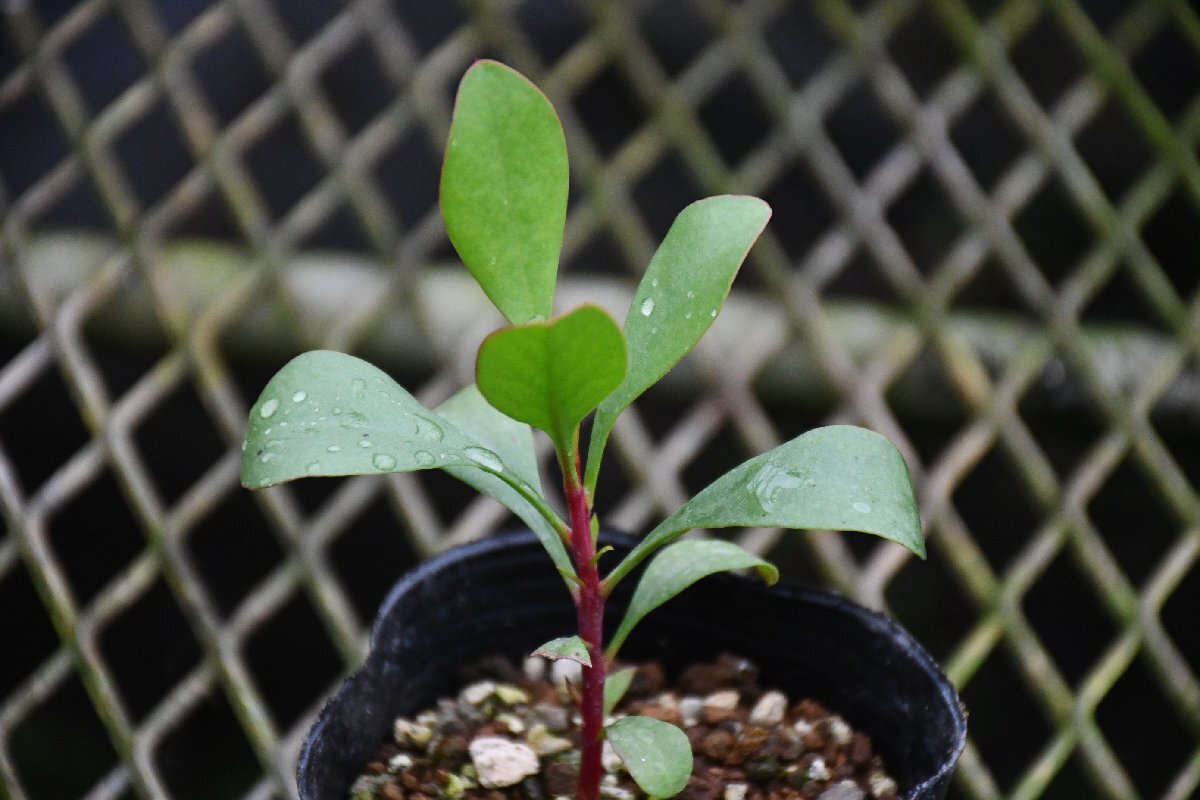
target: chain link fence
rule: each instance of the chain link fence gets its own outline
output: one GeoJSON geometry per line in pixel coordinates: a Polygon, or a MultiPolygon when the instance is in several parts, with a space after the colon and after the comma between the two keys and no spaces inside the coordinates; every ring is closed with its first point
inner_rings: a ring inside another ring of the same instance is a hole
{"type": "Polygon", "coordinates": [[[764,196],[776,213],[709,339],[619,423],[597,502],[607,524],[638,533],[734,463],[822,422],[864,423],[897,441],[914,470],[932,555],[926,564],[869,537],[741,532],[744,543],[777,559],[788,577],[828,583],[895,614],[943,661],[971,711],[971,738],[953,788],[955,798],[1200,798],[1200,73],[1200,13],[1186,1],[882,0],[527,0],[310,0],[10,0],[0,5],[0,540],[0,798],[291,798],[298,743],[321,700],[362,656],[373,610],[394,578],[426,555],[512,524],[502,509],[435,474],[325,480],[250,494],[237,486],[245,412],[270,374],[291,354],[320,345],[381,362],[426,403],[438,403],[470,378],[474,345],[500,321],[454,262],[435,203],[440,155],[457,78],[480,55],[501,58],[541,84],[563,116],[574,169],[564,260],[564,307],[587,295],[623,314],[637,277],[678,209],[697,197],[730,190],[764,196]]]}

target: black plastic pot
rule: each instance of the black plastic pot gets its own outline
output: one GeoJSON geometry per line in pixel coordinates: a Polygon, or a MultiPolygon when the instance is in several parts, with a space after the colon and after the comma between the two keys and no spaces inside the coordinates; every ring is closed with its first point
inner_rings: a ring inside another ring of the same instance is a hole
{"type": "MultiPolygon", "coordinates": [[[[658,658],[670,669],[728,652],[749,657],[759,666],[764,684],[821,701],[870,735],[907,800],[942,799],[965,741],[966,720],[955,690],[926,651],[897,623],[828,592],[791,586],[768,587],[728,575],[705,579],[646,618],[622,650],[623,659],[658,658]]],[[[376,620],[369,657],[321,711],[305,742],[297,769],[301,800],[345,800],[350,785],[390,732],[394,716],[416,713],[457,690],[456,678],[461,668],[495,653],[520,659],[539,644],[573,630],[574,612],[561,580],[531,533],[497,536],[435,558],[397,583],[384,603],[376,620]]],[[[608,623],[618,622],[636,580],[625,580],[609,603],[608,623]]],[[[631,546],[627,537],[604,536],[620,550],[631,546]]]]}

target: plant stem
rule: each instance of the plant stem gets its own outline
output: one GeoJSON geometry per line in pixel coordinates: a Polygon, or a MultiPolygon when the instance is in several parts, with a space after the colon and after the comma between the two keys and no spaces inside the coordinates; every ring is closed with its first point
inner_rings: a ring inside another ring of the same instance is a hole
{"type": "Polygon", "coordinates": [[[572,552],[580,584],[576,599],[578,633],[587,645],[592,666],[582,668],[582,688],[580,711],[582,720],[581,741],[581,758],[577,796],[578,800],[597,800],[602,773],[603,692],[605,677],[605,661],[602,638],[604,598],[595,557],[596,551],[590,526],[591,506],[587,491],[582,482],[577,458],[573,468],[564,469],[564,484],[570,515],[572,552]]]}

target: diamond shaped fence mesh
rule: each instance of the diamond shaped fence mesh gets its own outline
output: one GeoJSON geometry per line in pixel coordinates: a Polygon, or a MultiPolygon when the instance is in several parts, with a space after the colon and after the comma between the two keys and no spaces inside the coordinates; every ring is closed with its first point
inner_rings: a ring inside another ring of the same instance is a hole
{"type": "Polygon", "coordinates": [[[564,259],[564,306],[588,295],[623,313],[634,283],[677,210],[719,191],[760,194],[776,212],[708,339],[618,424],[598,506],[611,526],[640,533],[723,470],[818,423],[866,424],[897,441],[913,469],[931,548],[929,563],[868,537],[740,531],[741,542],[777,560],[787,577],[828,583],[900,618],[946,666],[971,712],[970,740],[952,791],[955,798],[1200,798],[1200,12],[1184,0],[1134,2],[1057,0],[745,0],[311,1],[257,0],[10,0],[0,5],[0,594],[0,796],[11,798],[291,798],[298,745],[321,700],[362,657],[373,610],[398,574],[432,553],[513,524],[504,511],[434,474],[329,480],[249,494],[237,486],[245,412],[268,377],[290,355],[318,345],[363,355],[388,368],[423,401],[439,402],[470,378],[474,345],[500,321],[454,260],[435,203],[440,156],[457,79],[477,56],[499,57],[541,84],[564,118],[574,171],[564,259]]]}

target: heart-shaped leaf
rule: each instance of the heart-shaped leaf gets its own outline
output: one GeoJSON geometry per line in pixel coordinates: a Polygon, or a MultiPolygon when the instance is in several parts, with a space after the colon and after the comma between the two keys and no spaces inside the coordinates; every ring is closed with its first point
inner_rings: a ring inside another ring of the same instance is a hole
{"type": "Polygon", "coordinates": [[[560,453],[573,453],[578,425],[624,378],[627,362],[624,340],[617,325],[607,313],[596,306],[584,305],[549,322],[538,322],[504,328],[492,334],[481,344],[476,365],[476,380],[480,391],[491,404],[509,416],[546,431],[560,453]]]}
{"type": "Polygon", "coordinates": [[[372,474],[458,467],[489,473],[510,491],[495,492],[496,482],[479,482],[478,487],[504,504],[511,501],[514,493],[525,502],[508,507],[522,515],[532,505],[554,530],[565,530],[565,525],[547,506],[538,489],[506,465],[502,457],[421,404],[380,369],[358,358],[330,351],[312,351],[293,358],[268,383],[251,410],[242,468],[242,484],[249,488],[260,488],[303,477],[372,474]]]}
{"type": "Polygon", "coordinates": [[[605,735],[639,787],[653,798],[669,798],[681,792],[687,784],[693,768],[693,756],[688,738],[681,729],[669,723],[642,716],[628,716],[617,721],[605,728],[605,735]]]}
{"type": "Polygon", "coordinates": [[[610,589],[653,550],[693,528],[758,527],[844,530],[871,533],[899,543],[924,559],[925,547],[908,467],[892,443],[877,433],[854,426],[838,425],[813,429],[729,471],[652,530],[609,575],[604,584],[610,589]]]}
{"type": "Polygon", "coordinates": [[[441,176],[440,201],[448,236],[475,279],[508,320],[516,324],[551,317],[555,284],[565,222],[569,177],[565,139],[559,119],[547,98],[526,78],[505,65],[486,60],[477,62],[464,76],[459,87],[441,176]]]}
{"type": "MultiPolygon", "coordinates": [[[[531,430],[528,425],[514,420],[498,411],[486,401],[475,386],[467,386],[437,408],[438,414],[473,440],[497,454],[510,473],[532,488],[541,486],[531,430]]],[[[445,471],[483,493],[499,501],[532,529],[558,569],[570,576],[575,574],[571,560],[566,551],[562,538],[544,515],[520,493],[492,473],[477,468],[449,466],[445,471]]]]}
{"type": "Polygon", "coordinates": [[[591,658],[585,641],[577,635],[553,639],[543,644],[533,651],[531,655],[541,656],[553,660],[571,660],[588,667],[592,666],[591,658]]]}
{"type": "Polygon", "coordinates": [[[778,570],[770,563],[748,552],[732,542],[713,539],[709,540],[680,541],[665,548],[656,555],[642,575],[621,624],[608,645],[606,657],[613,659],[631,631],[647,614],[704,577],[718,572],[748,568],[756,568],[767,583],[772,584],[778,580],[778,570]]]}
{"type": "Polygon", "coordinates": [[[624,328],[629,351],[629,370],[622,384],[599,406],[593,425],[587,463],[586,486],[594,489],[604,446],[616,418],[629,404],[663,376],[695,345],[719,313],[741,264],[771,216],[771,208],[761,199],[745,196],[715,196],[692,203],[679,214],[652,259],[635,294],[624,328]]]}

